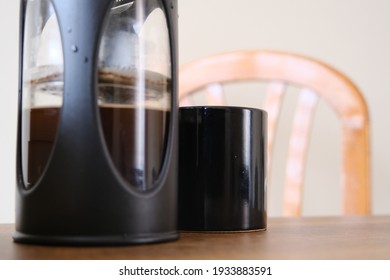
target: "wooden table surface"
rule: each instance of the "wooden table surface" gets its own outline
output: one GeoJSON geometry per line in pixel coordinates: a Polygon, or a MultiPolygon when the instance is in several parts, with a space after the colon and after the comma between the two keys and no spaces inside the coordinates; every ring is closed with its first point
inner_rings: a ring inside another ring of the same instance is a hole
{"type": "Polygon", "coordinates": [[[14,243],[12,239],[14,225],[0,225],[0,259],[138,259],[266,259],[296,259],[300,260],[317,259],[390,259],[390,216],[370,216],[366,217],[335,217],[303,218],[269,218],[267,231],[236,233],[181,233],[180,240],[168,243],[130,246],[102,247],[84,247],[46,246],[30,245],[14,243]]]}

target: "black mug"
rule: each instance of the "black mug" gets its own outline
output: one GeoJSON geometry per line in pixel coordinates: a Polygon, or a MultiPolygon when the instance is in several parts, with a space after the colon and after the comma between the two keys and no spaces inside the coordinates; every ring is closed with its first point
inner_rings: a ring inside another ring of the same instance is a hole
{"type": "Polygon", "coordinates": [[[183,107],[179,109],[180,122],[179,132],[179,229],[191,231],[233,231],[262,230],[266,229],[266,159],[267,125],[267,112],[257,109],[237,107],[201,106],[197,107],[183,107]]]}

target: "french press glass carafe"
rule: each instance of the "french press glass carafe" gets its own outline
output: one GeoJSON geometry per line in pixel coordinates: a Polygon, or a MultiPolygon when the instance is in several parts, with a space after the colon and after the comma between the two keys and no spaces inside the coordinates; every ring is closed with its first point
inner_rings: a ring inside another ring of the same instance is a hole
{"type": "Polygon", "coordinates": [[[177,0],[21,0],[21,33],[17,178],[18,179],[15,241],[23,242],[54,243],[119,244],[154,242],[174,239],[178,236],[176,226],[177,144],[176,67],[177,0]]]}

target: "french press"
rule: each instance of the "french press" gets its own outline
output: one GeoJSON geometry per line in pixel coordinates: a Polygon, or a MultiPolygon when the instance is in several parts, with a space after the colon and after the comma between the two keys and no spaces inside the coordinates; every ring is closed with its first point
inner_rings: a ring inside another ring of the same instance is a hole
{"type": "Polygon", "coordinates": [[[16,242],[75,244],[125,244],[167,241],[177,239],[177,111],[176,82],[177,44],[177,0],[21,0],[21,10],[18,145],[17,154],[16,231],[13,238],[16,242]]]}

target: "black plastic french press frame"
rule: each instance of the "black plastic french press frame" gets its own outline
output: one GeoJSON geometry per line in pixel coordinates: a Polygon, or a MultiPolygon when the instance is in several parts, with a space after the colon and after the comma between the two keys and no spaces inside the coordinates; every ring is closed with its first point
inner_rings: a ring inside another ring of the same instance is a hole
{"type": "Polygon", "coordinates": [[[18,242],[56,244],[124,244],[156,242],[178,239],[177,222],[177,142],[178,136],[177,81],[177,0],[160,0],[166,14],[169,32],[171,49],[172,98],[170,123],[165,157],[159,181],[152,190],[142,193],[126,186],[122,178],[117,174],[106,150],[102,133],[97,105],[97,76],[99,47],[108,12],[114,0],[51,0],[57,15],[62,41],[64,60],[64,95],[56,141],[47,167],[39,182],[29,190],[24,187],[21,158],[21,134],[23,66],[23,46],[25,13],[27,0],[22,0],[20,14],[19,118],[18,129],[16,210],[16,231],[13,237],[18,242]]]}

